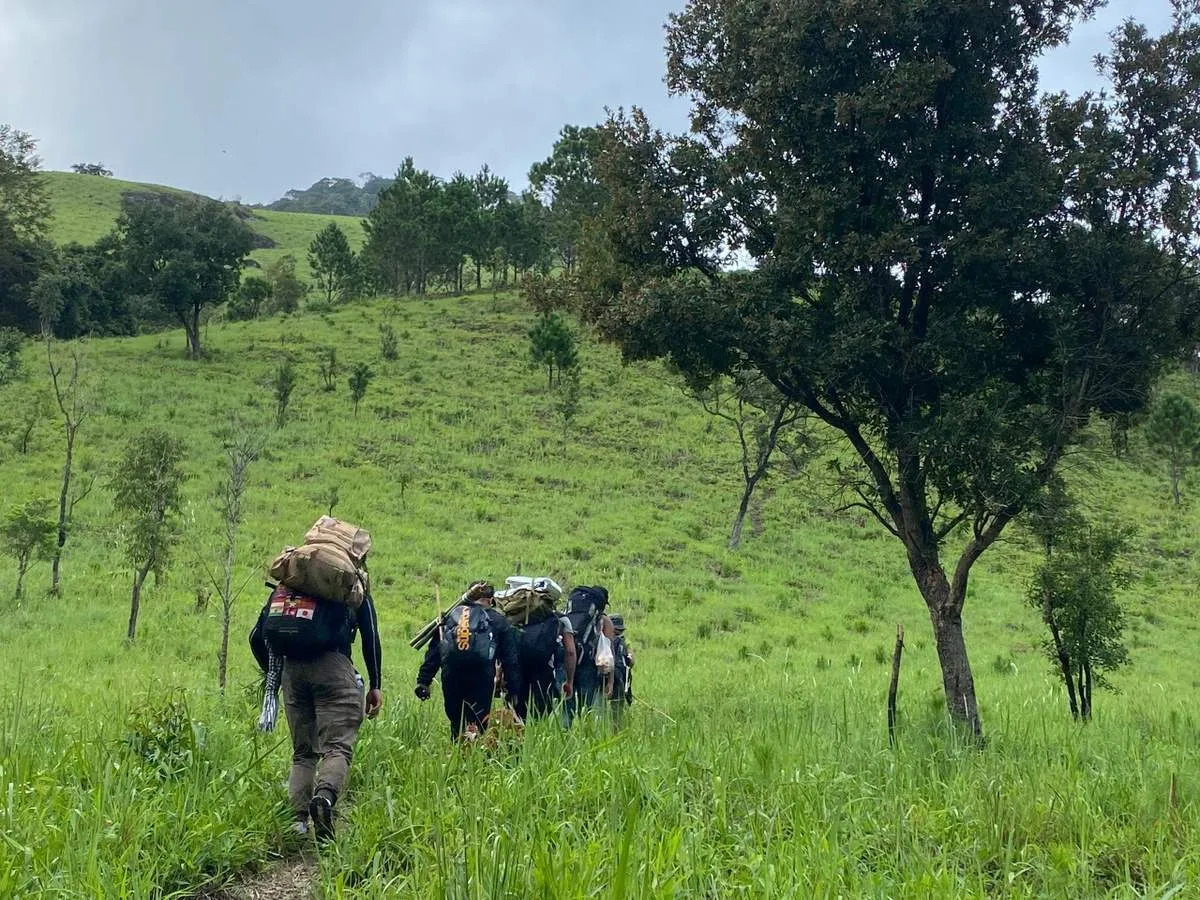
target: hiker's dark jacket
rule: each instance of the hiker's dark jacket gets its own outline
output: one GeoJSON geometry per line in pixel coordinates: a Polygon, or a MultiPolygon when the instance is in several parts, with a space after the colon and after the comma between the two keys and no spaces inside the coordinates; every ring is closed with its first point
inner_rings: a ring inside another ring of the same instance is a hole
{"type": "MultiPolygon", "coordinates": [[[[343,645],[335,649],[352,659],[351,648],[356,631],[361,633],[364,662],[368,675],[369,688],[373,690],[381,689],[381,648],[378,634],[377,619],[372,599],[369,592],[356,612],[357,620],[356,628],[352,629],[343,645]]],[[[250,647],[261,669],[266,673],[268,666],[268,649],[262,633],[270,605],[269,597],[249,637],[250,647]]]]}
{"type": "MultiPolygon", "coordinates": [[[[503,670],[507,693],[518,697],[521,687],[521,673],[518,656],[517,634],[502,613],[488,606],[486,610],[491,630],[497,647],[497,659],[503,670]]],[[[442,663],[441,654],[441,629],[445,627],[444,620],[434,637],[428,644],[425,657],[417,676],[417,683],[427,685],[431,684],[442,663]]]]}

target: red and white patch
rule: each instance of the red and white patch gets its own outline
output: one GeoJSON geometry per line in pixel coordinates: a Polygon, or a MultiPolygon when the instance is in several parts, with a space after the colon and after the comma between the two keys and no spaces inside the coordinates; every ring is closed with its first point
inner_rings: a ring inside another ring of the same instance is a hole
{"type": "Polygon", "coordinates": [[[299,599],[283,614],[310,620],[314,618],[316,604],[313,601],[305,599],[299,599]]]}
{"type": "Polygon", "coordinates": [[[310,620],[314,618],[316,607],[316,601],[312,598],[302,595],[294,595],[277,591],[271,599],[268,615],[273,616],[300,618],[310,620]]]}

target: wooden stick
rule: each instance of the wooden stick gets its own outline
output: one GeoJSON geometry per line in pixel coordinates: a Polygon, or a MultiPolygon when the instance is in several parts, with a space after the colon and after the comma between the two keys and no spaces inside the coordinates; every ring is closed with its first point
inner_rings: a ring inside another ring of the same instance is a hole
{"type": "Polygon", "coordinates": [[[894,747],[895,741],[896,702],[904,641],[903,624],[898,624],[896,642],[894,650],[890,683],[887,701],[887,721],[889,745],[894,747]]]}

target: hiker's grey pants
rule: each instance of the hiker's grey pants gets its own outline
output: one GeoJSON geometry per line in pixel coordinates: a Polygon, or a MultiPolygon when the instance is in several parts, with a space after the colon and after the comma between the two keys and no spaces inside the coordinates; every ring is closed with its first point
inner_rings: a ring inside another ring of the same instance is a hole
{"type": "Polygon", "coordinates": [[[282,678],[282,689],[293,748],[293,758],[289,781],[289,797],[293,809],[299,816],[306,816],[314,791],[326,790],[335,801],[342,791],[352,757],[357,731],[363,719],[364,693],[351,660],[342,652],[330,651],[308,661],[285,660],[282,678]]]}

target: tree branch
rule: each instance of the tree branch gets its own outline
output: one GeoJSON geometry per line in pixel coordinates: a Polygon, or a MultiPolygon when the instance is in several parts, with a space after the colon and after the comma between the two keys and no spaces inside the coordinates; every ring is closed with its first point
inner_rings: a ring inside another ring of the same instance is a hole
{"type": "Polygon", "coordinates": [[[935,530],[935,539],[939,545],[961,524],[970,516],[969,512],[962,512],[952,518],[942,527],[935,530]]]}
{"type": "Polygon", "coordinates": [[[866,494],[861,485],[855,485],[854,490],[861,502],[851,505],[854,506],[861,506],[869,511],[893,536],[900,537],[897,526],[887,521],[883,513],[872,499],[866,494]]]}

